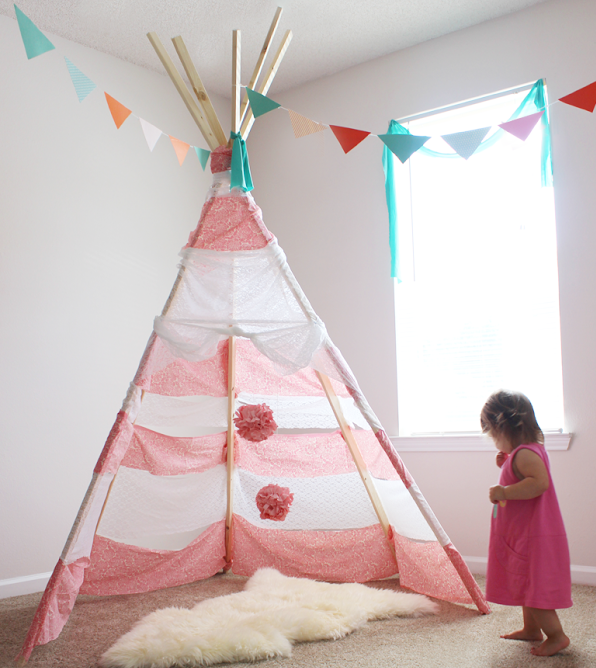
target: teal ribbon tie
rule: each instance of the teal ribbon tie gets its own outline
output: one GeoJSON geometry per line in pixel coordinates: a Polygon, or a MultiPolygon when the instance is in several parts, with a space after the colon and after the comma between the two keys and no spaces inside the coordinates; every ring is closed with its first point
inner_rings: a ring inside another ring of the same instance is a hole
{"type": "Polygon", "coordinates": [[[248,192],[254,188],[252,180],[246,145],[240,134],[232,132],[231,137],[233,140],[231,168],[231,188],[236,187],[240,187],[243,191],[248,192]]]}

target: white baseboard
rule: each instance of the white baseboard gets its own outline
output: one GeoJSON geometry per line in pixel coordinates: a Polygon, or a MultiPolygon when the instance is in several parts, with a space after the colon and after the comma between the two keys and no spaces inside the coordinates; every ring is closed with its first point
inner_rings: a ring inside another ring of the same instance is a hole
{"type": "Polygon", "coordinates": [[[40,592],[44,590],[52,573],[50,572],[0,580],[0,599],[23,595],[33,593],[40,592]]]}
{"type": "MultiPolygon", "coordinates": [[[[577,584],[596,586],[596,567],[588,566],[571,565],[571,575],[572,583],[577,584]]],[[[483,557],[471,557],[463,556],[464,560],[473,574],[486,575],[487,565],[487,558],[483,557]]]]}

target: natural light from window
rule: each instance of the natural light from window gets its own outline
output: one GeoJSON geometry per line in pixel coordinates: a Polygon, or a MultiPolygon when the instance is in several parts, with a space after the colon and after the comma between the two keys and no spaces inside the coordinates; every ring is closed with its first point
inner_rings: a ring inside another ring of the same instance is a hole
{"type": "MultiPolygon", "coordinates": [[[[395,285],[400,436],[479,433],[479,411],[489,394],[500,387],[525,392],[534,404],[540,426],[546,431],[559,431],[563,426],[563,408],[557,262],[553,188],[541,186],[540,164],[542,133],[540,122],[525,142],[505,132],[494,145],[468,159],[431,157],[417,151],[404,166],[396,162],[399,256],[402,282],[395,285]]],[[[526,94],[526,90],[403,123],[413,135],[431,135],[426,147],[443,153],[451,150],[439,135],[499,124],[507,120],[526,94]]]]}

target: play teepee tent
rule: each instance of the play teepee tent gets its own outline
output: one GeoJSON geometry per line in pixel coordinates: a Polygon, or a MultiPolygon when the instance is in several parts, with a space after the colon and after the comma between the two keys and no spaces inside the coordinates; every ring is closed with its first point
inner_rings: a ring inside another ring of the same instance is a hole
{"type": "MultiPolygon", "coordinates": [[[[362,394],[356,380],[297,283],[275,238],[267,229],[252,195],[241,187],[231,187],[231,165],[254,120],[248,105],[239,103],[239,36],[234,39],[233,151],[230,147],[180,38],[173,40],[204,110],[202,114],[155,35],[149,35],[152,42],[212,148],[211,167],[214,179],[197,226],[183,250],[179,274],[161,315],[157,318],[141,363],[94,470],[92,480],[65,547],[45,591],[20,655],[26,662],[34,647],[56,638],[69,617],[78,593],[97,595],[130,594],[189,583],[228,569],[247,577],[261,567],[273,567],[285,574],[334,581],[367,581],[399,574],[402,586],[452,602],[475,603],[482,612],[489,612],[482,593],[420,492],[362,394]]],[[[265,93],[292,35],[288,32],[258,92],[265,93]]],[[[279,19],[279,9],[251,83],[253,88],[279,19]]]]}

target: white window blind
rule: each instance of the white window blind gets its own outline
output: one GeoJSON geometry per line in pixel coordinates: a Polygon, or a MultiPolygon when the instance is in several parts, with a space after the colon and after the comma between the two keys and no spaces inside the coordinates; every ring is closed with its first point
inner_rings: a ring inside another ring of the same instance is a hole
{"type": "MultiPolygon", "coordinates": [[[[522,390],[531,399],[543,431],[557,431],[563,427],[563,411],[556,236],[552,188],[541,187],[540,169],[541,127],[539,123],[525,142],[505,133],[495,145],[467,160],[430,157],[416,152],[405,165],[396,168],[399,233],[399,256],[404,282],[395,285],[400,436],[479,433],[479,413],[486,398],[497,388],[522,390]]],[[[451,150],[439,135],[499,124],[507,120],[528,91],[522,91],[418,119],[405,125],[412,134],[433,136],[426,146],[442,153],[451,150]]]]}

